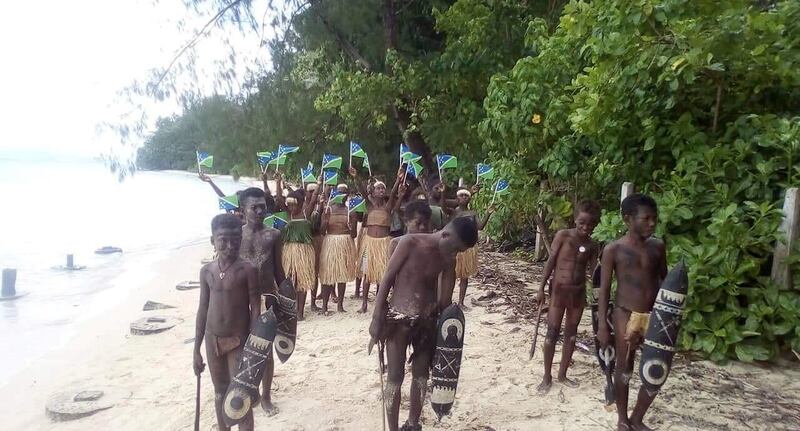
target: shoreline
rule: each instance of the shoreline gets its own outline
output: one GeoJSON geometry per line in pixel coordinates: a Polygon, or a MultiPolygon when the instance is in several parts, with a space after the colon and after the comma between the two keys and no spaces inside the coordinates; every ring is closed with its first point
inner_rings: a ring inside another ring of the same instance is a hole
{"type": "MultiPolygon", "coordinates": [[[[106,313],[82,323],[82,336],[31,367],[0,390],[7,429],[51,429],[64,430],[113,429],[122,431],[147,430],[192,430],[194,418],[195,379],[191,367],[192,344],[185,341],[193,336],[198,290],[178,291],[173,287],[179,280],[196,280],[202,258],[210,255],[211,245],[197,244],[169,251],[167,258],[150,267],[152,278],[130,290],[128,297],[106,313]],[[130,391],[132,395],[113,408],[82,419],[66,422],[51,422],[44,414],[45,401],[52,393],[85,385],[110,386],[130,391]],[[146,336],[130,336],[128,323],[144,315],[169,315],[184,320],[167,332],[146,336]],[[141,312],[141,307],[147,299],[172,305],[175,309],[141,312]]],[[[580,388],[568,388],[556,383],[546,396],[536,396],[536,388],[542,377],[542,354],[527,360],[533,323],[518,311],[500,289],[525,293],[538,285],[530,264],[488,250],[481,254],[481,272],[471,282],[467,294],[464,358],[453,413],[438,422],[426,398],[421,422],[425,430],[498,430],[562,429],[587,431],[615,429],[617,412],[603,410],[602,377],[594,357],[577,348],[568,375],[581,383],[580,388]]],[[[305,430],[372,430],[381,428],[381,394],[376,355],[366,356],[370,314],[356,313],[360,300],[352,299],[352,282],[345,296],[345,312],[323,316],[311,312],[299,323],[296,350],[287,364],[276,361],[273,400],[281,412],[270,419],[257,407],[255,411],[256,429],[305,430]]],[[[800,416],[791,416],[792,409],[800,409],[800,369],[793,367],[784,369],[736,363],[722,367],[705,361],[676,360],[674,371],[645,418],[649,425],[665,431],[714,430],[787,430],[800,428],[800,416]]],[[[201,429],[210,430],[215,422],[212,385],[207,370],[201,377],[201,429]]],[[[402,389],[401,424],[407,416],[410,375],[406,376],[402,389]]],[[[590,312],[585,310],[577,338],[591,337],[590,312]]],[[[632,382],[632,398],[638,388],[638,367],[632,382]]],[[[553,363],[557,368],[560,358],[560,342],[553,363]]],[[[541,327],[539,340],[542,344],[545,327],[541,327]]]]}

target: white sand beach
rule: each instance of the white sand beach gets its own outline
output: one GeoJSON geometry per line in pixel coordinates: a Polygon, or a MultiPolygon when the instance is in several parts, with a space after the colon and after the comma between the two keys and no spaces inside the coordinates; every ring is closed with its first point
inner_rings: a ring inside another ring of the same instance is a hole
{"type": "MultiPolygon", "coordinates": [[[[196,280],[202,258],[210,255],[210,245],[197,245],[180,249],[154,267],[152,280],[132,291],[127,299],[103,316],[86,322],[71,343],[30,366],[0,389],[2,430],[189,430],[193,428],[195,381],[191,368],[192,344],[198,290],[178,291],[173,286],[182,280],[196,280]],[[52,393],[71,388],[86,388],[106,385],[130,391],[131,396],[112,408],[78,420],[56,423],[45,417],[45,402],[52,393]],[[177,316],[184,321],[169,331],[149,336],[130,336],[129,322],[147,315],[177,316]],[[145,312],[140,310],[147,300],[173,305],[178,308],[145,312]]],[[[601,403],[603,377],[593,357],[577,348],[569,375],[581,382],[580,388],[570,389],[555,383],[549,394],[539,398],[535,390],[542,377],[541,344],[534,360],[527,360],[533,323],[518,316],[502,293],[487,300],[477,300],[491,290],[498,292],[505,287],[486,279],[486,269],[470,285],[466,315],[466,338],[461,378],[452,415],[438,423],[428,402],[423,413],[424,430],[615,430],[616,413],[606,411],[601,403]]],[[[368,316],[356,313],[357,301],[351,298],[353,287],[348,285],[346,313],[323,316],[310,312],[299,325],[296,352],[286,364],[277,363],[273,399],[281,412],[269,418],[256,408],[256,429],[293,430],[381,430],[380,386],[376,355],[366,356],[368,316]]],[[[797,367],[785,368],[738,364],[720,366],[705,362],[690,362],[680,358],[645,420],[658,430],[800,430],[800,371],[797,367]]],[[[503,269],[529,287],[539,285],[526,264],[495,253],[484,253],[484,261],[492,260],[492,271],[503,269]]],[[[202,379],[201,430],[214,429],[213,389],[207,371],[202,379]]],[[[588,309],[579,331],[579,339],[590,337],[591,329],[588,309]]],[[[402,421],[407,415],[408,381],[403,388],[402,421]]],[[[557,366],[561,351],[557,351],[555,361],[557,366]]],[[[638,388],[638,378],[634,378],[634,389],[638,388]]]]}

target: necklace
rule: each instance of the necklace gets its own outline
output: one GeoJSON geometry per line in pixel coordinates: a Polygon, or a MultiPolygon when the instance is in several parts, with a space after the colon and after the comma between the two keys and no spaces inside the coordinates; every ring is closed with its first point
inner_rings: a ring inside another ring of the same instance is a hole
{"type": "Polygon", "coordinates": [[[227,270],[231,268],[232,265],[236,263],[237,259],[232,262],[223,270],[218,259],[217,261],[219,272],[219,278],[222,279],[225,277],[226,273],[227,270]]]}

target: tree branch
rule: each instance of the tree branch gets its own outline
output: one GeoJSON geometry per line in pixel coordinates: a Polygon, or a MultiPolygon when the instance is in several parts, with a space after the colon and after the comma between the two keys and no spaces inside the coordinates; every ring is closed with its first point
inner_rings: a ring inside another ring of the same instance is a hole
{"type": "Polygon", "coordinates": [[[717,129],[721,106],[722,89],[722,81],[718,79],[716,89],[716,102],[712,126],[712,133],[716,133],[717,129]]]}

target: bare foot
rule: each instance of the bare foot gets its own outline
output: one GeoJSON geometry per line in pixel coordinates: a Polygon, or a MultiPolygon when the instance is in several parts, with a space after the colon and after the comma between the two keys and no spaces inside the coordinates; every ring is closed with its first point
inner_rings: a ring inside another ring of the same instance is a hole
{"type": "Polygon", "coordinates": [[[319,308],[316,304],[312,302],[310,306],[310,309],[313,311],[318,311],[319,309],[319,308]]]}
{"type": "Polygon", "coordinates": [[[343,313],[346,312],[346,311],[341,304],[337,307],[337,312],[343,313]]]}
{"type": "Polygon", "coordinates": [[[304,318],[304,316],[297,316],[297,321],[302,321],[306,320],[304,318]]]}
{"type": "Polygon", "coordinates": [[[367,307],[368,306],[364,305],[356,312],[361,313],[366,313],[367,311],[367,307]]]}
{"type": "Polygon", "coordinates": [[[574,380],[570,379],[566,377],[558,377],[558,382],[569,388],[578,388],[580,385],[580,383],[574,380]]]}
{"type": "Polygon", "coordinates": [[[630,425],[628,423],[624,422],[618,422],[618,426],[617,431],[630,431],[631,429],[630,425]]]}
{"type": "Polygon", "coordinates": [[[631,423],[630,428],[631,430],[636,431],[655,431],[651,428],[650,428],[642,423],[636,424],[631,423]]]}
{"type": "Polygon", "coordinates": [[[264,398],[262,398],[260,403],[262,408],[267,416],[270,417],[275,415],[279,413],[279,409],[273,404],[272,405],[271,401],[264,398]]]}
{"type": "Polygon", "coordinates": [[[356,293],[356,294],[351,295],[351,299],[354,299],[361,298],[361,297],[360,293],[356,293]]]}
{"type": "Polygon", "coordinates": [[[548,393],[552,386],[552,379],[550,378],[545,377],[541,383],[537,387],[537,394],[541,396],[542,396],[548,393]]]}

